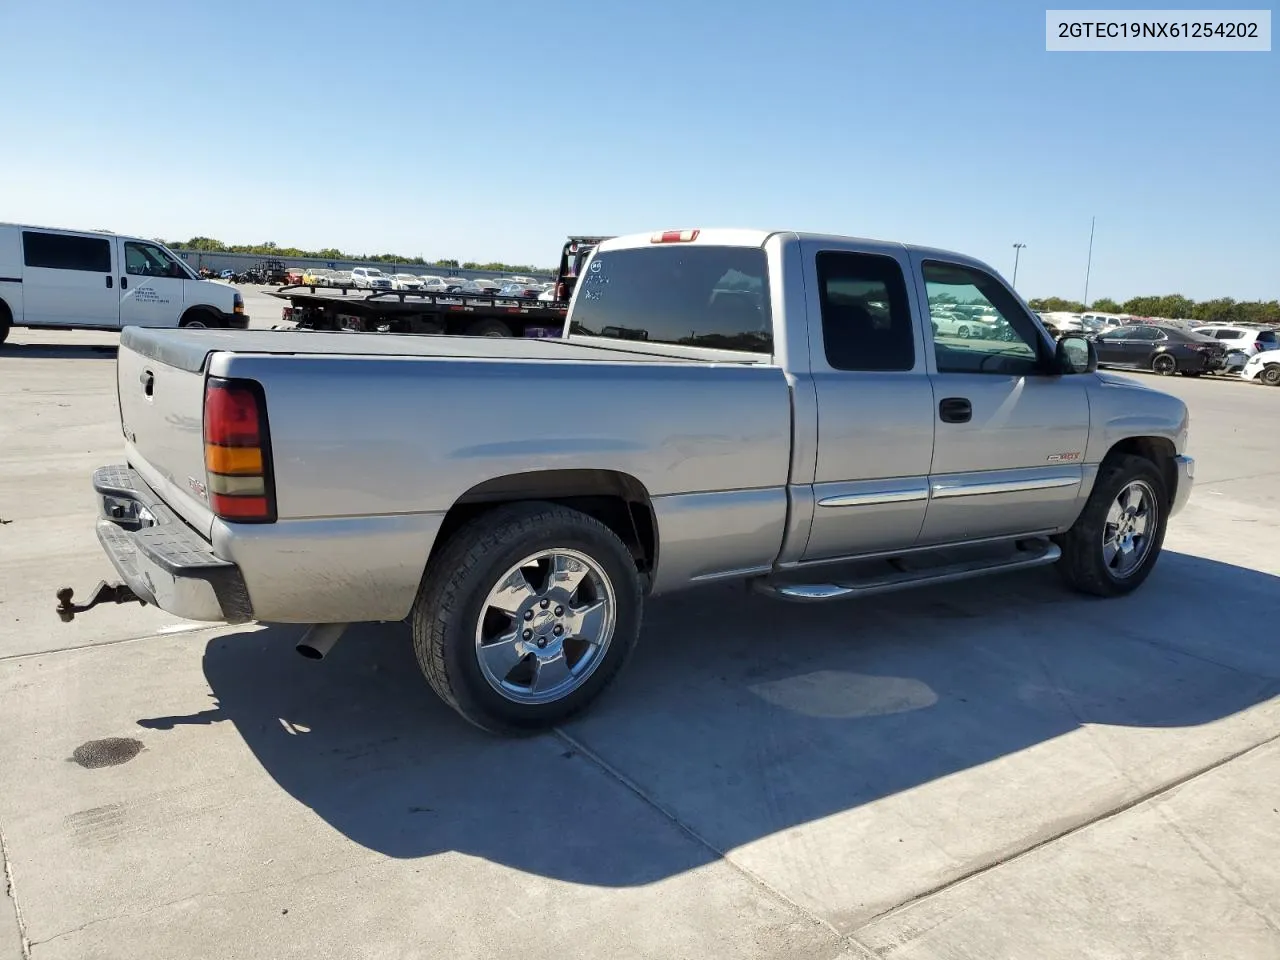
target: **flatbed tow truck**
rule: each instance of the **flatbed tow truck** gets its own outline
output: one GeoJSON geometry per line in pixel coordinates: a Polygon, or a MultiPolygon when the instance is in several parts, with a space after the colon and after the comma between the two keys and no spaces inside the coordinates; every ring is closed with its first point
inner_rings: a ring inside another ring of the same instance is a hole
{"type": "Polygon", "coordinates": [[[555,300],[464,293],[356,288],[352,286],[285,285],[270,294],[287,302],[281,317],[297,329],[312,330],[504,337],[535,337],[554,338],[562,335],[570,297],[580,271],[591,251],[604,237],[569,237],[563,248],[554,290],[555,300]]]}

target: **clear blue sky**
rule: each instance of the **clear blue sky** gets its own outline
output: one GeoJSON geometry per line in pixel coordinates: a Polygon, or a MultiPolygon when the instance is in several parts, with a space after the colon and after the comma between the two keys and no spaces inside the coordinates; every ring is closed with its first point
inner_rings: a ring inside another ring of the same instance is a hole
{"type": "Polygon", "coordinates": [[[1280,54],[1046,54],[1043,3],[857,0],[664,0],[424,2],[254,4],[240,0],[121,8],[118,4],[8,1],[0,17],[0,90],[5,90],[0,155],[0,220],[94,227],[181,240],[196,234],[247,242],[551,264],[565,235],[713,225],[805,229],[902,240],[961,249],[1012,273],[1012,242],[1025,242],[1017,285],[1025,295],[1082,295],[1090,215],[1098,215],[1090,297],[1172,292],[1243,299],[1280,297],[1280,54]]]}

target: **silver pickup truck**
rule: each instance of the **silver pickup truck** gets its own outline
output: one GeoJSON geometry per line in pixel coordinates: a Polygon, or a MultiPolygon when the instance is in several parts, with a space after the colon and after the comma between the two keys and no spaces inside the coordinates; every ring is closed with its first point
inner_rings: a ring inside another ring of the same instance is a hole
{"type": "Polygon", "coordinates": [[[599,245],[575,292],[562,340],[257,331],[127,329],[122,336],[117,377],[126,462],[96,471],[100,540],[125,582],[101,585],[86,605],[59,591],[64,620],[103,600],[139,600],[196,621],[308,623],[300,651],[321,658],[350,622],[411,620],[415,652],[430,685],[468,720],[497,732],[541,729],[585,707],[616,677],[638,639],[644,597],[733,578],[792,601],[830,600],[1055,563],[1072,587],[1105,597],[1128,593],[1145,580],[1159,556],[1168,518],[1187,500],[1192,481],[1184,403],[1130,381],[1097,373],[1093,345],[1081,338],[1052,339],[1017,295],[986,265],[958,254],[900,244],[785,232],[695,230],[616,238],[599,245]],[[985,318],[963,330],[931,320],[959,310],[985,318]]]}

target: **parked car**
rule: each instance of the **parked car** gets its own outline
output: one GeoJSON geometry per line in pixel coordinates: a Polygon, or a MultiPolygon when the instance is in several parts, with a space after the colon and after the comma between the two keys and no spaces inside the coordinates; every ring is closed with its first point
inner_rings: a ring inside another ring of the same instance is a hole
{"type": "Polygon", "coordinates": [[[329,271],[316,268],[309,268],[303,272],[301,281],[304,285],[319,286],[327,285],[329,281],[330,275],[329,271]]]}
{"type": "Polygon", "coordinates": [[[1224,365],[1224,373],[1243,369],[1249,359],[1256,354],[1270,350],[1280,349],[1280,338],[1274,330],[1266,328],[1232,325],[1206,325],[1193,328],[1194,333],[1217,340],[1222,343],[1226,350],[1226,361],[1224,365]]]}
{"type": "Polygon", "coordinates": [[[244,327],[249,325],[241,293],[224,283],[203,279],[181,258],[157,241],[105,233],[55,229],[0,223],[0,343],[4,342],[12,327],[115,330],[132,325],[179,327],[244,327]]]}
{"type": "Polygon", "coordinates": [[[971,315],[967,313],[958,313],[944,307],[938,307],[931,303],[930,308],[935,333],[944,336],[966,339],[972,338],[981,339],[992,339],[995,335],[995,317],[987,315],[971,315]]]}
{"type": "Polygon", "coordinates": [[[504,297],[536,299],[543,291],[543,287],[535,282],[512,281],[501,285],[497,291],[498,295],[504,297]]]}
{"type": "Polygon", "coordinates": [[[376,268],[356,267],[351,272],[351,282],[353,287],[371,289],[392,289],[392,279],[376,268]]]}
{"type": "Polygon", "coordinates": [[[1094,339],[1099,365],[1147,370],[1163,375],[1181,374],[1195,376],[1222,369],[1226,358],[1226,349],[1219,341],[1198,334],[1163,325],[1144,324],[1117,328],[1097,335],[1094,339]]]}
{"type": "Polygon", "coordinates": [[[422,281],[418,276],[405,273],[398,273],[391,276],[392,288],[397,290],[416,291],[422,289],[422,281]]]}
{"type": "Polygon", "coordinates": [[[1243,379],[1251,381],[1255,380],[1270,386],[1280,386],[1280,349],[1274,349],[1255,354],[1248,359],[1240,374],[1243,379]]]}
{"type": "Polygon", "coordinates": [[[423,275],[418,278],[421,282],[423,290],[427,292],[443,292],[447,290],[449,285],[445,278],[431,275],[423,275]]]}
{"type": "Polygon", "coordinates": [[[331,334],[270,331],[223,335],[214,345],[183,331],[126,330],[116,372],[130,460],[95,472],[100,539],[124,584],[103,586],[85,606],[60,591],[64,620],[101,601],[136,598],[190,620],[311,623],[299,650],[322,658],[351,622],[410,620],[414,650],[429,683],[462,716],[489,730],[526,731],[556,724],[587,707],[617,675],[637,641],[644,597],[739,578],[774,598],[815,602],[1056,563],[1068,583],[1086,593],[1117,597],[1139,588],[1159,558],[1167,521],[1186,502],[1193,481],[1183,401],[1096,371],[1094,346],[1080,337],[1052,341],[1006,282],[980,261],[944,251],[836,237],[747,230],[702,230],[614,238],[595,248],[561,341],[350,334],[335,354],[331,334]],[[989,303],[1016,340],[937,339],[911,291],[928,288],[989,303]],[[592,398],[579,429],[512,414],[529,408],[531,383],[592,398]],[[447,395],[449,416],[422,416],[447,395]]]}

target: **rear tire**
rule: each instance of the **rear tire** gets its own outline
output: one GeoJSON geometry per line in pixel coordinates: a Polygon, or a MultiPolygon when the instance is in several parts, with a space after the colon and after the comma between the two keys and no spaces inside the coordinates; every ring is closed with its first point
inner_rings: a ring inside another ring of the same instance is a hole
{"type": "Polygon", "coordinates": [[[1078,591],[1102,597],[1114,597],[1130,593],[1143,583],[1154,567],[1162,548],[1169,506],[1169,496],[1162,473],[1152,462],[1142,457],[1122,455],[1104,462],[1084,508],[1071,529],[1055,539],[1063,551],[1058,567],[1066,582],[1078,591]]]}
{"type": "MultiPolygon", "coordinates": [[[[1266,366],[1257,378],[1262,383],[1269,386],[1280,386],[1280,364],[1272,364],[1266,366]]],[[[0,336],[1,343],[4,336],[0,336]]]]}
{"type": "Polygon", "coordinates": [[[1170,376],[1177,372],[1177,364],[1176,359],[1171,355],[1166,353],[1156,354],[1152,361],[1152,371],[1159,375],[1166,376],[1170,376]]]}
{"type": "Polygon", "coordinates": [[[514,335],[512,329],[503,321],[492,318],[478,319],[466,327],[464,335],[471,336],[494,337],[510,337],[514,335]]]}
{"type": "Polygon", "coordinates": [[[414,650],[422,671],[437,694],[469,722],[493,733],[533,733],[559,723],[589,706],[613,680],[631,655],[639,633],[643,604],[641,580],[630,551],[610,528],[581,512],[546,502],[522,502],[499,507],[464,524],[431,560],[411,613],[414,650]]]}

